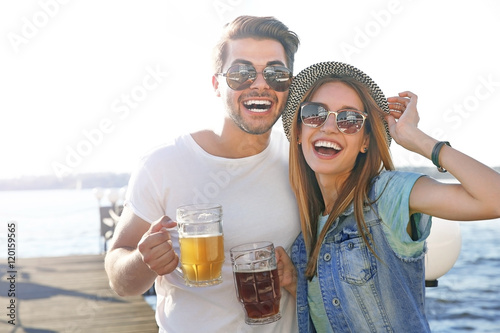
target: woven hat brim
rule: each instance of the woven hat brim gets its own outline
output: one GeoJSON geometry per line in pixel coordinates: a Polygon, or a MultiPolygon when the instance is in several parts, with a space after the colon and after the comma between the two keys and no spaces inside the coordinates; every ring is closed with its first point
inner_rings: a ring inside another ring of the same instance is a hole
{"type": "MultiPolygon", "coordinates": [[[[285,133],[290,142],[292,124],[294,115],[298,111],[301,102],[306,93],[308,92],[317,80],[327,76],[346,76],[351,77],[363,84],[367,87],[372,97],[380,108],[385,113],[389,113],[389,108],[387,100],[381,89],[370,77],[360,70],[351,65],[339,62],[330,61],[332,62],[323,62],[312,65],[302,70],[295,76],[289,89],[289,93],[285,109],[282,115],[282,120],[285,133]]],[[[391,138],[386,120],[381,117],[385,127],[387,144],[389,147],[391,142],[391,138]]]]}

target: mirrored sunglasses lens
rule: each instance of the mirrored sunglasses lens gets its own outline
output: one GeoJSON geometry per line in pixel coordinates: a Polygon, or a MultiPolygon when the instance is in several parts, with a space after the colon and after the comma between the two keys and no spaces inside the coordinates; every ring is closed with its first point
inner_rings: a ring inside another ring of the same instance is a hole
{"type": "Polygon", "coordinates": [[[358,132],[362,127],[364,122],[364,118],[360,113],[352,111],[343,111],[337,114],[337,125],[340,131],[346,134],[353,134],[358,132]]]}
{"type": "Polygon", "coordinates": [[[318,127],[322,125],[326,120],[328,113],[324,108],[319,105],[313,104],[304,104],[301,108],[301,119],[304,124],[313,127],[318,127]]]}
{"type": "Polygon", "coordinates": [[[254,68],[247,66],[236,65],[229,68],[226,74],[226,80],[229,87],[234,90],[242,90],[248,88],[252,84],[256,77],[256,72],[254,68]]]}
{"type": "Polygon", "coordinates": [[[265,68],[263,72],[264,78],[271,88],[276,91],[281,92],[286,91],[289,87],[291,83],[292,79],[292,75],[290,70],[285,67],[281,66],[271,66],[265,68]]]}

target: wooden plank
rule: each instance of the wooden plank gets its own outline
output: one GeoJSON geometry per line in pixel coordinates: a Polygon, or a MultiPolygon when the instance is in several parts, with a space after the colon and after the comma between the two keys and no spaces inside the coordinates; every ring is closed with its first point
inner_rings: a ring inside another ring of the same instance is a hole
{"type": "Polygon", "coordinates": [[[110,289],[104,267],[104,255],[86,255],[81,256],[54,257],[48,258],[20,258],[16,264],[15,283],[15,306],[15,326],[7,322],[12,319],[7,316],[9,310],[5,308],[10,304],[12,297],[7,296],[10,285],[7,265],[0,265],[0,270],[2,277],[0,284],[0,308],[5,309],[0,317],[0,332],[14,332],[18,333],[39,332],[51,333],[56,332],[110,332],[131,333],[136,332],[145,333],[158,331],[154,316],[154,312],[142,296],[121,298],[110,289]]]}

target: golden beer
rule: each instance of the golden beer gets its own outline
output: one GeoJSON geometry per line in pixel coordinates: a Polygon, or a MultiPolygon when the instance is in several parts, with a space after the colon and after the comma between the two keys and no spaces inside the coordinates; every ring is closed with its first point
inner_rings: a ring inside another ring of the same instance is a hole
{"type": "Polygon", "coordinates": [[[184,237],[179,239],[180,244],[181,264],[186,284],[194,286],[212,285],[222,282],[222,278],[221,271],[224,259],[223,234],[217,235],[204,235],[193,237],[184,237]]]}

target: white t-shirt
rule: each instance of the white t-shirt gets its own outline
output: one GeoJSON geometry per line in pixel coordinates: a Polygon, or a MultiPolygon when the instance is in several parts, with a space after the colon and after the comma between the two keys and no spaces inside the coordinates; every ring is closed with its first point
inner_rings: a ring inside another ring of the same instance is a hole
{"type": "MultiPolygon", "coordinates": [[[[243,308],[236,297],[229,252],[231,247],[244,243],[256,241],[272,241],[275,246],[282,246],[288,251],[300,230],[300,225],[296,201],[289,184],[288,171],[288,142],[282,133],[273,132],[269,146],[262,152],[253,156],[237,159],[220,158],[209,154],[200,147],[190,135],[181,136],[172,144],[160,147],[143,158],[139,167],[130,180],[126,203],[136,215],[151,223],[166,215],[175,220],[175,210],[180,205],[206,202],[222,204],[223,210],[223,223],[225,258],[222,284],[209,287],[186,287],[181,277],[174,273],[157,277],[156,282],[157,303],[156,318],[161,332],[297,332],[295,299],[283,289],[280,307],[282,318],[274,323],[263,325],[245,325],[243,308]]],[[[175,250],[179,255],[178,234],[174,230],[171,234],[175,250]]]]}

